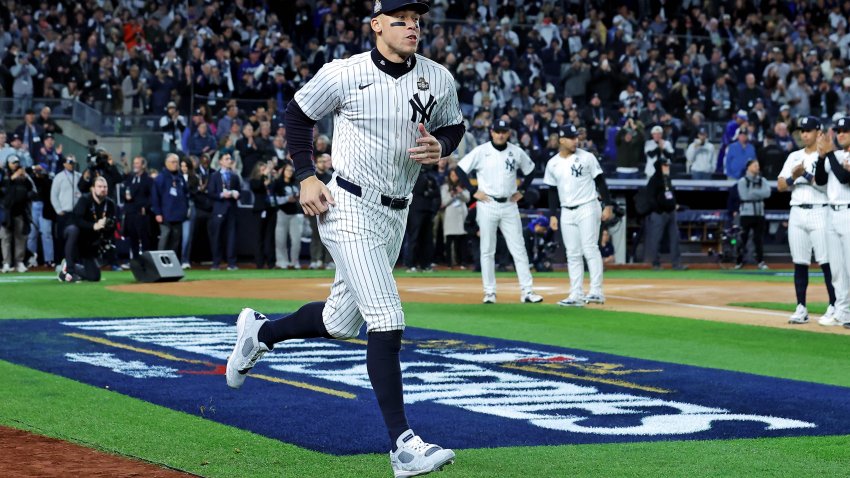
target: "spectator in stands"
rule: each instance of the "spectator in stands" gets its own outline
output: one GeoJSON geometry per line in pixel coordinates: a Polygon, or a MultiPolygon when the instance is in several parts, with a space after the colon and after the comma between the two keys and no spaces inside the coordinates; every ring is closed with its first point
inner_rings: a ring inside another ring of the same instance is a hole
{"type": "Polygon", "coordinates": [[[236,244],[236,229],[238,201],[240,196],[241,182],[239,175],[233,170],[233,159],[229,153],[223,153],[219,158],[220,169],[211,175],[208,183],[207,194],[213,202],[212,213],[209,224],[209,228],[212,257],[212,265],[211,270],[219,270],[222,259],[223,250],[227,261],[227,271],[237,270],[235,242],[236,244]]]}
{"type": "Polygon", "coordinates": [[[660,249],[662,241],[666,238],[669,244],[672,266],[674,270],[686,270],[687,266],[681,264],[679,234],[676,213],[678,206],[675,189],[670,178],[670,161],[663,158],[656,162],[655,172],[648,182],[646,193],[649,197],[651,212],[647,218],[646,229],[646,257],[652,264],[653,270],[661,270],[660,249]]]}
{"type": "MultiPolygon", "coordinates": [[[[24,122],[16,128],[15,132],[21,140],[25,149],[32,154],[32,152],[38,151],[44,136],[44,131],[35,121],[35,113],[31,108],[25,111],[24,122]]],[[[22,163],[26,167],[30,167],[32,164],[22,163]]]]}
{"type": "Polygon", "coordinates": [[[187,186],[189,193],[188,214],[182,223],[181,240],[181,266],[183,270],[191,268],[191,254],[197,220],[198,208],[196,203],[197,197],[203,193],[201,185],[201,178],[196,174],[194,164],[192,157],[183,157],[180,161],[180,169],[181,175],[187,186]]]}
{"type": "Polygon", "coordinates": [[[23,168],[32,167],[33,161],[28,149],[23,142],[19,134],[13,132],[9,144],[13,151],[12,155],[16,156],[20,161],[23,168]]]}
{"type": "Polygon", "coordinates": [[[28,271],[24,262],[26,251],[26,242],[30,229],[30,206],[31,198],[36,192],[32,181],[17,156],[13,155],[7,158],[7,163],[0,186],[2,193],[2,208],[4,212],[3,220],[0,224],[0,242],[2,246],[3,262],[2,273],[16,271],[22,273],[28,271]]]}
{"type": "Polygon", "coordinates": [[[408,220],[404,261],[409,273],[418,271],[429,272],[433,270],[431,265],[432,261],[434,244],[433,237],[433,219],[441,203],[440,187],[430,167],[422,167],[413,189],[413,195],[408,216],[408,220]]]}
{"type": "Polygon", "coordinates": [[[179,160],[177,154],[171,153],[165,157],[165,167],[156,178],[151,192],[151,210],[160,228],[160,236],[158,244],[158,250],[172,250],[180,258],[181,251],[182,223],[188,217],[189,199],[189,189],[180,171],[179,160]]]}
{"type": "Polygon", "coordinates": [[[256,142],[255,131],[253,127],[249,122],[242,127],[242,137],[235,143],[235,148],[239,153],[242,164],[241,177],[247,177],[255,164],[263,158],[263,153],[256,142]]]}
{"type": "MultiPolygon", "coordinates": [[[[799,149],[793,137],[789,132],[787,123],[782,122],[777,122],[774,127],[775,138],[774,138],[775,142],[786,154],[799,149]]],[[[786,111],[790,108],[785,105],[786,111]]]]}
{"type": "Polygon", "coordinates": [[[749,141],[749,131],[746,127],[741,127],[736,134],[738,140],[729,146],[726,157],[726,165],[725,172],[728,178],[737,180],[744,176],[747,165],[749,161],[757,159],[755,148],[749,141]]]}
{"type": "Polygon", "coordinates": [[[51,184],[50,201],[53,208],[56,213],[56,239],[54,243],[54,255],[57,262],[64,257],[64,229],[73,222],[72,213],[81,195],[78,185],[82,175],[75,170],[76,160],[74,155],[68,155],[64,158],[63,171],[55,175],[51,184]]]}
{"type": "Polygon", "coordinates": [[[740,269],[744,264],[744,257],[750,232],[752,232],[755,251],[755,257],[759,269],[764,270],[769,269],[764,260],[763,240],[766,229],[764,202],[771,194],[771,189],[767,180],[761,176],[758,159],[752,159],[747,162],[745,175],[738,180],[737,188],[740,201],[739,214],[741,230],[741,237],[738,246],[738,254],[735,268],[740,269]]]}
{"type": "Polygon", "coordinates": [[[36,151],[32,163],[40,165],[45,172],[51,177],[60,170],[63,162],[63,145],[55,145],[55,139],[52,133],[46,132],[41,147],[36,151]]]}
{"type": "Polygon", "coordinates": [[[0,170],[6,166],[6,159],[11,155],[15,154],[15,150],[12,146],[7,143],[7,135],[4,130],[0,129],[0,170]]]}
{"type": "MultiPolygon", "coordinates": [[[[318,220],[317,216],[308,216],[311,229],[311,235],[310,254],[311,258],[310,269],[320,269],[324,265],[330,268],[334,267],[330,254],[322,242],[318,230],[318,220]]],[[[324,184],[328,184],[332,178],[332,174],[329,169],[330,165],[330,155],[323,154],[316,157],[315,161],[316,175],[324,184]]]]}
{"type": "Polygon", "coordinates": [[[147,160],[142,156],[133,157],[132,170],[124,180],[123,233],[129,244],[130,259],[137,258],[143,252],[151,249],[151,195],[154,184],[147,172],[147,160]]]}
{"type": "Polygon", "coordinates": [[[134,64],[129,67],[129,75],[125,76],[121,84],[122,102],[122,113],[125,115],[139,115],[144,109],[143,100],[144,92],[146,89],[146,80],[140,77],[140,70],[138,66],[134,64]]]}
{"type": "Polygon", "coordinates": [[[675,152],[672,144],[664,138],[664,130],[662,126],[657,125],[652,127],[651,132],[651,138],[644,144],[644,151],[646,162],[644,172],[647,177],[652,177],[654,173],[654,166],[656,161],[663,158],[672,163],[675,152]]]}
{"type": "Polygon", "coordinates": [[[716,162],[716,149],[714,145],[708,141],[708,134],[705,127],[700,127],[697,133],[697,137],[689,145],[685,153],[686,161],[686,171],[690,174],[693,179],[710,179],[715,170],[716,162]]]}
{"type": "Polygon", "coordinates": [[[52,111],[50,107],[45,106],[41,108],[38,118],[36,119],[36,123],[41,127],[45,134],[50,133],[54,135],[61,134],[63,133],[63,129],[55,122],[51,116],[52,111]]]}
{"type": "Polygon", "coordinates": [[[611,241],[610,234],[607,228],[603,227],[601,231],[600,238],[599,247],[602,259],[604,264],[613,264],[615,260],[615,252],[613,244],[611,241]]]}
{"type": "Polygon", "coordinates": [[[621,129],[616,133],[616,155],[617,173],[622,177],[638,177],[639,166],[644,162],[644,135],[643,124],[633,118],[629,118],[621,129]]]}
{"type": "Polygon", "coordinates": [[[167,104],[166,114],[161,117],[159,123],[160,130],[162,133],[162,152],[173,152],[182,151],[182,144],[181,140],[184,131],[187,127],[186,119],[178,112],[176,103],[172,101],[167,104]]]}
{"type": "Polygon", "coordinates": [[[212,134],[208,130],[208,124],[202,121],[197,125],[197,129],[190,139],[189,143],[188,154],[198,156],[205,154],[212,154],[216,148],[216,142],[212,134]]]}
{"type": "Polygon", "coordinates": [[[300,253],[304,214],[299,202],[300,198],[300,183],[294,178],[294,166],[289,163],[284,163],[280,173],[272,188],[278,206],[276,227],[274,231],[276,256],[276,267],[283,269],[300,269],[300,253]]]}
{"type": "MultiPolygon", "coordinates": [[[[13,85],[12,92],[15,99],[14,106],[14,112],[18,113],[26,110],[31,107],[34,91],[34,81],[38,73],[37,69],[31,63],[31,55],[27,52],[19,52],[15,57],[13,66],[11,66],[10,73],[13,79],[13,85]]],[[[23,31],[29,31],[26,27],[23,31]]]]}
{"type": "Polygon", "coordinates": [[[238,107],[235,100],[230,100],[227,105],[226,113],[219,121],[217,125],[217,131],[220,139],[225,136],[231,134],[231,127],[234,122],[239,125],[239,130],[240,132],[243,123],[241,119],[238,118],[238,107]]]}

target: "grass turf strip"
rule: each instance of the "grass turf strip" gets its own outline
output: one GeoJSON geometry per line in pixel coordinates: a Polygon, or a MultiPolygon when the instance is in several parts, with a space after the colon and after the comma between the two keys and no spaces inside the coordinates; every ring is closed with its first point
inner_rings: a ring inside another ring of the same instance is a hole
{"type": "MultiPolygon", "coordinates": [[[[306,450],[234,428],[63,378],[0,361],[0,372],[9,386],[0,388],[0,422],[124,455],[137,457],[208,477],[309,477],[330,476],[342,478],[381,477],[391,476],[387,455],[335,457],[306,450]]],[[[458,461],[439,476],[474,478],[544,476],[593,477],[604,476],[655,477],[761,476],[766,477],[811,476],[845,476],[850,463],[849,436],[717,441],[693,441],[517,448],[458,450],[458,461]]]]}

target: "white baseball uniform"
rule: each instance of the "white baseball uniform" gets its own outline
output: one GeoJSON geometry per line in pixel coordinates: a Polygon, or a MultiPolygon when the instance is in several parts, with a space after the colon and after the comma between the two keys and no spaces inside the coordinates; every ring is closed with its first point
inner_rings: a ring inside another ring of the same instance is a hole
{"type": "MultiPolygon", "coordinates": [[[[789,243],[792,259],[795,264],[810,265],[813,249],[816,261],[820,264],[828,263],[826,234],[827,228],[827,196],[824,187],[815,185],[813,180],[807,180],[804,176],[800,176],[793,184],[790,204],[791,208],[789,218],[789,243]]],[[[791,171],[797,165],[802,163],[806,172],[814,176],[818,155],[817,151],[808,154],[803,148],[789,154],[779,175],[789,181],[792,176],[791,171]]]]}
{"type": "Polygon", "coordinates": [[[323,311],[323,321],[329,333],[336,338],[356,337],[365,319],[369,332],[401,330],[405,327],[402,306],[392,272],[401,248],[408,212],[408,208],[394,209],[381,202],[409,200],[421,165],[410,158],[409,148],[417,146],[416,139],[420,137],[417,127],[420,121],[430,133],[444,126],[460,124],[462,119],[453,78],[444,67],[418,54],[409,60],[411,70],[396,78],[380,69],[374,62],[371,51],[327,64],[295,94],[295,100],[305,114],[315,121],[334,112],[334,177],[328,185],[336,204],[319,218],[318,227],[322,241],[331,254],[337,266],[335,279],[323,311]]]}
{"type": "MultiPolygon", "coordinates": [[[[827,233],[828,259],[831,269],[833,286],[836,299],[834,306],[843,315],[850,314],[850,299],[848,295],[850,287],[850,184],[842,184],[834,174],[829,160],[825,159],[824,167],[829,175],[826,188],[828,201],[830,205],[828,212],[828,229],[827,233]]],[[[850,154],[846,151],[834,151],[835,157],[840,165],[850,160],[850,154]]]]}
{"type": "Polygon", "coordinates": [[[478,189],[491,197],[491,201],[478,201],[476,219],[480,232],[480,257],[484,294],[496,294],[495,259],[497,228],[501,230],[513,259],[523,296],[533,292],[533,282],[522,233],[522,224],[517,204],[509,199],[517,190],[517,168],[527,175],[534,171],[534,162],[521,148],[509,142],[503,151],[496,150],[491,141],[476,147],[459,161],[458,166],[466,173],[477,172],[478,189]]]}
{"type": "Polygon", "coordinates": [[[547,163],[543,180],[548,186],[557,188],[561,210],[559,225],[566,249],[570,282],[570,296],[576,298],[583,297],[583,256],[587,262],[590,275],[590,295],[602,295],[603,263],[598,244],[601,220],[601,209],[594,179],[603,172],[596,157],[587,151],[577,148],[575,153],[566,157],[556,154],[547,163]]]}

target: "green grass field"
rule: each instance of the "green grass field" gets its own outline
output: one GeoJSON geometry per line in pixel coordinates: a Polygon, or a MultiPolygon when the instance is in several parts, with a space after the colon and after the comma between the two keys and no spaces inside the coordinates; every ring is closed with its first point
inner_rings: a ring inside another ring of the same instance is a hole
{"type": "MultiPolygon", "coordinates": [[[[5,379],[0,391],[0,423],[123,455],[131,456],[208,477],[266,476],[283,477],[388,477],[391,473],[386,455],[329,456],[67,379],[0,361],[0,373],[5,379]]],[[[410,326],[515,340],[806,381],[850,387],[850,337],[639,314],[609,312],[591,308],[567,311],[548,303],[538,308],[509,303],[496,306],[406,303],[405,309],[410,326]]],[[[846,436],[699,441],[458,450],[457,462],[437,477],[735,477],[850,476],[850,435],[846,436]]],[[[105,286],[133,282],[130,273],[105,273],[102,283],[61,285],[54,281],[31,279],[17,283],[0,283],[0,319],[138,316],[192,314],[235,314],[245,305],[270,313],[292,310],[299,303],[281,300],[196,299],[112,292],[105,286]]],[[[611,271],[605,277],[775,281],[792,281],[787,277],[700,271],[675,272],[611,271]]],[[[234,272],[189,271],[185,280],[332,276],[324,271],[273,272],[246,270],[234,272]]],[[[750,305],[789,311],[787,303],[759,303],[750,305]]],[[[478,277],[477,273],[443,272],[439,277],[478,277]]],[[[802,407],[808,397],[800,397],[802,407]]]]}

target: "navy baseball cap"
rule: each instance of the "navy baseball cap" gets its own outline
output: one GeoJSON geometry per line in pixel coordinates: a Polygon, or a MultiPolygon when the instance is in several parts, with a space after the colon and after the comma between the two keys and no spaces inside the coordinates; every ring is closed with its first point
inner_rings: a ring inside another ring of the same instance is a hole
{"type": "Polygon", "coordinates": [[[397,10],[408,9],[415,11],[420,14],[426,14],[430,9],[429,5],[416,0],[375,0],[372,16],[374,18],[381,14],[387,14],[397,10]]]}
{"type": "Polygon", "coordinates": [[[821,130],[821,124],[818,118],[811,116],[810,116],[799,119],[799,128],[803,131],[821,130]]]}
{"type": "Polygon", "coordinates": [[[511,129],[510,125],[507,121],[503,120],[498,120],[492,124],[491,129],[494,131],[510,131],[511,129]]]}
{"type": "Polygon", "coordinates": [[[703,134],[707,135],[708,134],[707,129],[705,126],[700,126],[698,129],[698,134],[703,134]]]}
{"type": "Polygon", "coordinates": [[[559,130],[559,138],[578,138],[579,133],[576,127],[572,124],[564,124],[559,130]]]}
{"type": "Polygon", "coordinates": [[[850,117],[842,117],[836,121],[834,129],[838,132],[846,132],[850,131],[850,117]]]}

